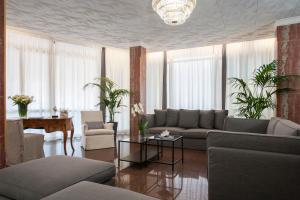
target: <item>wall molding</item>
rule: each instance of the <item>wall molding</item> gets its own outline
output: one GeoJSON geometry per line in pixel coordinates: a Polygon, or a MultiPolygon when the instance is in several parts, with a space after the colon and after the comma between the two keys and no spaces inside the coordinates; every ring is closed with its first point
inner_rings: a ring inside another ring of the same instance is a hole
{"type": "Polygon", "coordinates": [[[275,27],[288,25],[300,23],[300,16],[295,16],[297,17],[293,17],[281,19],[276,21],[275,23],[275,27]]]}

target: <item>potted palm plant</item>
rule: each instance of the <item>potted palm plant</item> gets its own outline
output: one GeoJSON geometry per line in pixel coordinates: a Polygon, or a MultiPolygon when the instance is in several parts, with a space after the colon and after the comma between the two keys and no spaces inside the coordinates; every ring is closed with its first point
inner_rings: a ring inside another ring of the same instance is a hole
{"type": "Polygon", "coordinates": [[[287,87],[281,87],[283,82],[288,81],[290,76],[282,75],[277,75],[277,65],[280,64],[276,61],[271,62],[271,63],[263,65],[256,70],[254,74],[250,79],[249,82],[239,78],[231,78],[230,80],[232,85],[236,92],[231,93],[231,96],[235,98],[234,104],[238,105],[239,116],[246,118],[259,119],[263,116],[263,112],[267,109],[275,109],[276,105],[274,99],[274,95],[281,93],[288,92],[292,90],[291,88],[287,87]]]}
{"type": "Polygon", "coordinates": [[[96,87],[98,87],[103,95],[102,94],[99,98],[99,102],[96,106],[102,105],[108,110],[109,114],[109,123],[113,123],[114,125],[114,129],[115,133],[117,132],[118,122],[115,121],[115,116],[119,111],[117,110],[121,107],[122,107],[126,106],[122,104],[122,101],[125,96],[129,94],[129,91],[126,89],[122,89],[118,88],[115,82],[110,79],[106,77],[95,78],[95,82],[89,83],[88,83],[83,87],[85,88],[89,86],[96,87]]]}

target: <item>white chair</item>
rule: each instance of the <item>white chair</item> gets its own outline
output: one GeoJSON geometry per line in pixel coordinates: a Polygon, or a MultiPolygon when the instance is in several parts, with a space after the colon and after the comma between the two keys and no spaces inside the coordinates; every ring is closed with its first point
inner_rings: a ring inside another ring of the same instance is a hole
{"type": "Polygon", "coordinates": [[[5,145],[7,165],[13,165],[24,162],[45,157],[43,148],[44,140],[44,134],[24,133],[22,120],[7,120],[5,143],[5,145]]]}
{"type": "Polygon", "coordinates": [[[81,111],[82,133],[82,147],[86,150],[101,149],[115,147],[114,138],[113,124],[107,123],[109,124],[104,124],[103,121],[102,112],[100,111],[81,111]]]}

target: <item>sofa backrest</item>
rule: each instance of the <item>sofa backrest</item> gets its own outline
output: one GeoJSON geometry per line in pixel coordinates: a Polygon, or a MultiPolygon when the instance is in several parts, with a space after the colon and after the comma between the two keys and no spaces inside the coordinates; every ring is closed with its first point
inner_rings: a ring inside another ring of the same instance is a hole
{"type": "Polygon", "coordinates": [[[289,120],[284,119],[282,118],[274,117],[272,118],[271,119],[267,130],[267,134],[271,135],[282,136],[300,136],[300,125],[289,120]]]}
{"type": "Polygon", "coordinates": [[[252,119],[236,118],[227,117],[225,120],[223,130],[228,131],[239,132],[258,133],[264,134],[267,132],[267,128],[269,123],[269,120],[252,119]]]}
{"type": "Polygon", "coordinates": [[[225,118],[228,116],[228,110],[203,110],[171,109],[166,109],[164,110],[154,110],[155,113],[154,118],[154,126],[157,127],[171,127],[192,128],[218,129],[222,130],[225,118]]]}

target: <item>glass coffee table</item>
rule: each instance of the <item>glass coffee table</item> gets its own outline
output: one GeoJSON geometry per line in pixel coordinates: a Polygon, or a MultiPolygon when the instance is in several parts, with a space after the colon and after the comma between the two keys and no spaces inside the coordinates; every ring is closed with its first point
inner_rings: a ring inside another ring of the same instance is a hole
{"type": "Polygon", "coordinates": [[[174,169],[174,165],[181,161],[183,163],[184,158],[183,141],[183,136],[159,137],[151,136],[149,137],[140,137],[124,139],[118,141],[118,167],[120,167],[120,162],[123,161],[139,164],[141,167],[149,162],[153,162],[163,164],[172,165],[172,172],[174,169]],[[161,158],[163,157],[164,147],[164,143],[171,143],[172,156],[170,161],[162,161],[161,158]],[[135,148],[131,146],[130,147],[128,155],[125,156],[121,155],[121,145],[124,143],[128,143],[131,145],[136,144],[135,148]],[[180,141],[181,153],[181,158],[175,160],[175,143],[180,141]],[[156,142],[149,144],[150,141],[156,141],[156,142]]]}
{"type": "Polygon", "coordinates": [[[118,165],[120,168],[120,161],[124,161],[139,164],[141,168],[147,161],[148,161],[156,157],[157,157],[157,153],[155,149],[156,148],[148,148],[147,141],[148,143],[148,138],[146,137],[135,137],[137,138],[133,138],[123,139],[118,141],[118,165]],[[128,155],[125,156],[121,155],[121,145],[124,143],[128,143],[131,145],[129,149],[128,155]],[[135,146],[132,145],[136,144],[135,145],[135,146]]]}
{"type": "Polygon", "coordinates": [[[160,137],[159,137],[152,136],[148,137],[147,138],[147,142],[154,141],[156,141],[157,151],[157,160],[151,161],[154,162],[162,164],[172,165],[172,172],[174,169],[174,165],[181,161],[183,164],[184,158],[183,139],[183,137],[181,136],[160,137]],[[160,158],[163,157],[164,145],[165,142],[170,143],[171,143],[172,155],[171,161],[161,161],[160,158]],[[176,142],[180,142],[181,152],[181,158],[175,160],[175,144],[176,142]]]}

